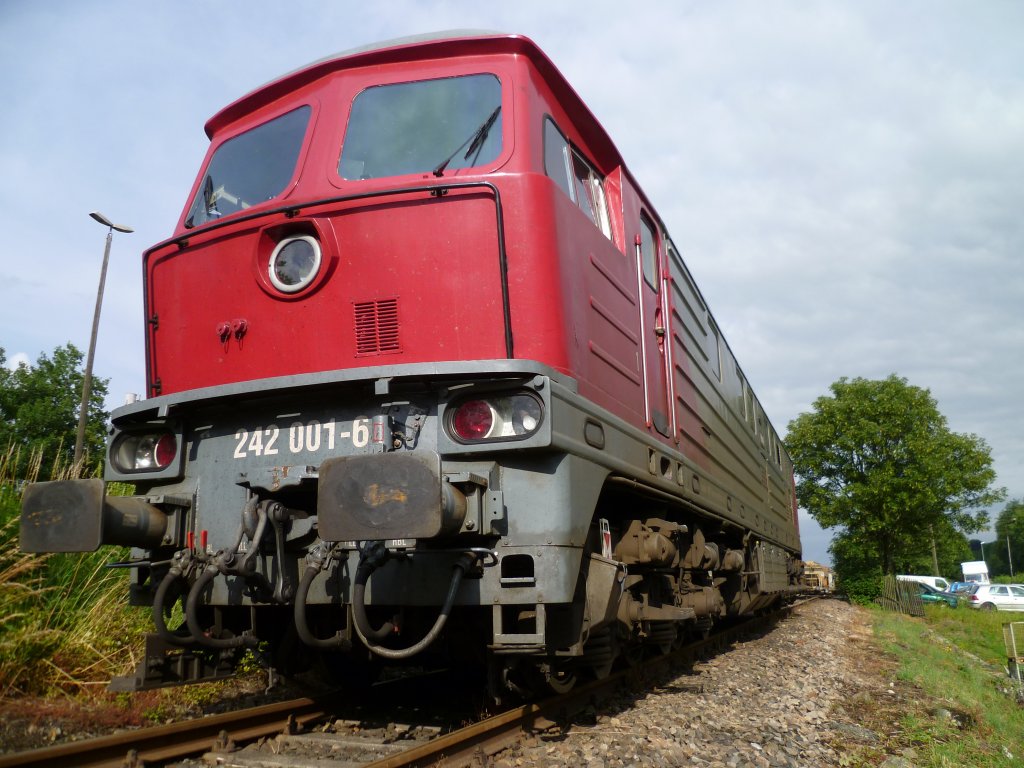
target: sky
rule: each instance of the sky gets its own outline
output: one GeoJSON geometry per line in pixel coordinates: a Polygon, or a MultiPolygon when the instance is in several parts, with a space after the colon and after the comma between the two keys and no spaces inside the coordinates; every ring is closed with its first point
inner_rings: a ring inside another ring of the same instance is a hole
{"type": "MultiPolygon", "coordinates": [[[[171,235],[208,144],[202,125],[220,108],[269,80],[330,54],[382,40],[449,29],[487,29],[525,34],[540,45],[601,121],[661,216],[778,433],[842,377],[884,378],[893,372],[930,391],[953,431],[981,435],[991,448],[998,480],[1012,498],[1024,498],[1024,434],[1020,417],[1024,362],[1024,4],[1014,0],[829,0],[661,0],[654,2],[376,2],[147,2],[112,0],[0,0],[0,173],[0,227],[8,234],[0,255],[0,342],[9,362],[33,361],[70,341],[85,352],[88,345],[106,231],[87,215],[95,210],[136,231],[113,237],[94,371],[110,380],[108,409],[144,388],[141,252],[171,235]]],[[[829,534],[800,512],[805,558],[828,562],[829,534]]]]}

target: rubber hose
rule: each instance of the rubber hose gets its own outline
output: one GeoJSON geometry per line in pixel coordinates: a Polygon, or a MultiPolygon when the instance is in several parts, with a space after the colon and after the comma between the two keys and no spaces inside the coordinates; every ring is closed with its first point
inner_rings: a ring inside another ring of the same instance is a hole
{"type": "Polygon", "coordinates": [[[356,573],[353,590],[353,615],[355,627],[360,637],[366,644],[368,640],[376,642],[382,641],[391,635],[395,629],[395,625],[389,621],[376,630],[371,627],[365,609],[365,588],[371,575],[375,569],[375,566],[368,565],[364,562],[360,562],[356,573]]]}
{"type": "Polygon", "coordinates": [[[331,638],[317,638],[311,631],[306,620],[306,602],[311,584],[321,569],[313,566],[307,566],[301,580],[296,594],[294,606],[294,618],[296,630],[302,642],[311,647],[321,649],[337,649],[350,650],[351,642],[340,631],[331,638]]]}
{"type": "Polygon", "coordinates": [[[228,638],[214,638],[205,636],[199,624],[197,613],[200,594],[220,571],[215,567],[210,567],[205,570],[195,583],[189,593],[186,603],[186,622],[193,639],[198,643],[207,647],[219,649],[236,648],[248,644],[256,645],[257,640],[244,635],[228,638]]]}
{"type": "MultiPolygon", "coordinates": [[[[476,555],[472,553],[466,553],[456,564],[445,602],[437,619],[431,629],[424,638],[414,645],[404,649],[388,649],[374,643],[363,634],[357,617],[355,623],[355,629],[360,638],[371,652],[383,658],[392,659],[407,659],[419,653],[428,647],[437,639],[444,627],[449,616],[462,579],[466,571],[476,561],[476,555]]],[[[357,603],[354,592],[353,603],[353,613],[356,618],[357,609],[363,609],[362,602],[357,603]]],[[[362,616],[365,620],[365,610],[362,616]]]]}
{"type": "Polygon", "coordinates": [[[154,598],[152,614],[153,620],[157,634],[169,644],[177,646],[187,646],[193,644],[193,638],[177,635],[169,630],[164,619],[163,612],[167,594],[172,584],[179,580],[185,581],[183,575],[172,570],[168,572],[158,586],[154,598]]]}

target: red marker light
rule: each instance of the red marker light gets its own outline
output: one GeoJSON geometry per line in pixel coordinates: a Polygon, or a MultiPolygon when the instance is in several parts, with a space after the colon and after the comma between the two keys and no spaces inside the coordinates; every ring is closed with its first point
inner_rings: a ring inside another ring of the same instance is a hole
{"type": "Polygon", "coordinates": [[[452,419],[452,428],[456,436],[464,440],[472,440],[486,437],[494,425],[494,419],[491,407],[488,403],[482,400],[470,400],[461,404],[456,411],[452,419]]]}
{"type": "Polygon", "coordinates": [[[154,452],[154,458],[158,467],[163,468],[169,465],[175,459],[177,452],[177,442],[174,435],[170,433],[165,433],[157,441],[154,452]]]}

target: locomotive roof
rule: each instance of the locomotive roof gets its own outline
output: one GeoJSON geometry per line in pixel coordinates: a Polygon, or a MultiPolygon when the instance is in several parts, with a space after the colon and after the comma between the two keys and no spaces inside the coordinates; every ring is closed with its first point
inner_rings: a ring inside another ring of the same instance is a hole
{"type": "Polygon", "coordinates": [[[457,39],[480,38],[489,38],[507,36],[505,32],[494,30],[455,29],[444,31],[399,37],[355,47],[326,56],[307,65],[296,69],[277,79],[283,79],[309,68],[322,64],[336,61],[354,56],[358,54],[403,47],[414,46],[419,44],[457,39]]]}
{"type": "Polygon", "coordinates": [[[487,30],[451,30],[398,38],[354,48],[320,59],[262,85],[222,109],[206,122],[205,131],[210,139],[220,129],[252,111],[332,72],[388,63],[454,56],[498,54],[516,54],[526,56],[545,78],[567,111],[579,117],[578,128],[591,146],[614,165],[622,165],[621,157],[610,138],[586,105],[554,64],[532,40],[526,36],[487,30]]]}

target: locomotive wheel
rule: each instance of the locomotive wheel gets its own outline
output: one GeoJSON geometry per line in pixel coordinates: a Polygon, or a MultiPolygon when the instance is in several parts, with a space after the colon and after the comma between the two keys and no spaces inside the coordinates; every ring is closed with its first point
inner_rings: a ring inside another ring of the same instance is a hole
{"type": "Polygon", "coordinates": [[[571,666],[573,662],[564,662],[558,665],[550,663],[533,663],[527,662],[505,666],[501,674],[505,689],[521,699],[528,700],[550,693],[563,694],[572,690],[577,680],[575,669],[571,666]]]}
{"type": "Polygon", "coordinates": [[[682,646],[686,644],[689,630],[688,631],[689,622],[677,628],[677,633],[675,639],[671,645],[671,650],[674,651],[679,650],[682,646]]]}
{"type": "Polygon", "coordinates": [[[575,671],[567,667],[554,669],[549,665],[543,665],[542,673],[544,677],[545,684],[550,690],[556,694],[565,694],[572,690],[576,683],[577,677],[575,671]]]}
{"type": "MultiPolygon", "coordinates": [[[[535,693],[546,688],[556,694],[563,694],[568,692],[575,686],[577,678],[575,668],[571,661],[562,664],[548,663],[540,664],[527,674],[522,676],[522,681],[517,680],[516,684],[535,693]]],[[[528,626],[536,621],[536,611],[523,611],[518,614],[518,624],[528,626]]]]}

